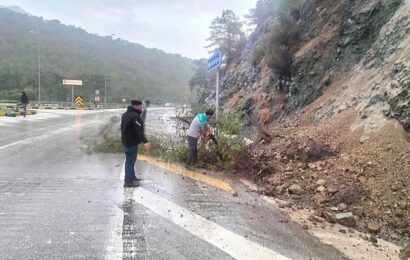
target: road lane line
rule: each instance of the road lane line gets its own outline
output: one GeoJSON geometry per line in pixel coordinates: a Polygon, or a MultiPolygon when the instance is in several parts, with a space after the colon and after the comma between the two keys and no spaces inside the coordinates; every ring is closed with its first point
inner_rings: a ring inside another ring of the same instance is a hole
{"type": "Polygon", "coordinates": [[[264,247],[241,236],[182,207],[162,197],[143,188],[136,188],[133,192],[134,201],[140,204],[154,212],[160,216],[168,220],[184,229],[190,233],[215,246],[235,258],[241,260],[255,259],[262,260],[284,260],[290,259],[268,248],[264,247]]]}
{"type": "MultiPolygon", "coordinates": [[[[119,260],[123,259],[123,238],[122,240],[123,232],[123,227],[124,213],[122,209],[118,206],[115,209],[115,215],[113,218],[111,228],[111,232],[107,247],[107,253],[105,257],[106,260],[119,260]]],[[[117,204],[120,205],[124,202],[124,195],[120,195],[117,204]]]]}
{"type": "Polygon", "coordinates": [[[183,176],[206,184],[227,192],[233,194],[235,193],[235,191],[228,182],[219,179],[197,172],[189,170],[181,166],[174,164],[161,161],[148,156],[142,155],[138,155],[138,160],[144,161],[148,163],[169,171],[174,172],[183,176]]]}
{"type": "Polygon", "coordinates": [[[49,133],[33,137],[31,137],[14,142],[6,145],[0,146],[0,150],[2,150],[16,145],[29,143],[33,141],[45,139],[62,133],[67,131],[72,130],[78,127],[82,127],[97,123],[99,122],[98,120],[94,120],[89,122],[69,126],[53,131],[49,132],[49,133]]]}
{"type": "Polygon", "coordinates": [[[33,137],[28,138],[18,141],[2,146],[0,146],[0,150],[2,150],[16,145],[28,143],[35,140],[39,140],[53,136],[72,129],[74,127],[66,127],[49,133],[33,137]]]}

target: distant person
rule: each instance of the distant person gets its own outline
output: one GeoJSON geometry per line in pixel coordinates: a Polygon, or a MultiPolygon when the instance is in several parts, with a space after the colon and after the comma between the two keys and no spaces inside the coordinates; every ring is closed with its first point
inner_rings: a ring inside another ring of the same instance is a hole
{"type": "Polygon", "coordinates": [[[214,112],[212,109],[208,109],[205,113],[201,113],[196,116],[193,120],[187,132],[188,150],[187,166],[194,166],[197,160],[197,146],[199,137],[204,134],[208,131],[208,123],[209,119],[213,116],[214,112]]]}
{"type": "Polygon", "coordinates": [[[29,102],[28,98],[25,92],[23,91],[21,91],[20,99],[19,102],[19,106],[22,106],[23,108],[23,114],[25,118],[26,116],[26,114],[27,106],[29,102]]]}
{"type": "Polygon", "coordinates": [[[148,100],[147,99],[144,103],[144,105],[142,109],[141,118],[145,124],[146,121],[147,114],[148,110],[147,109],[150,105],[150,101],[148,100]]]}
{"type": "Polygon", "coordinates": [[[138,100],[131,100],[131,105],[128,107],[126,112],[122,115],[121,124],[121,135],[122,141],[124,148],[124,152],[126,157],[125,164],[125,168],[124,187],[138,187],[140,179],[135,176],[135,172],[134,167],[137,159],[138,149],[138,145],[143,142],[144,149],[148,150],[150,148],[150,144],[145,136],[144,131],[144,123],[141,118],[142,108],[142,102],[138,100]]]}

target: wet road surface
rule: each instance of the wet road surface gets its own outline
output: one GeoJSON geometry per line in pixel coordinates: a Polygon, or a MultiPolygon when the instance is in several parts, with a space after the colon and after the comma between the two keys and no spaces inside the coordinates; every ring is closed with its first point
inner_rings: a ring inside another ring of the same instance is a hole
{"type": "MultiPolygon", "coordinates": [[[[122,111],[40,111],[38,115],[25,118],[0,118],[0,259],[295,259],[343,259],[339,252],[333,248],[322,244],[296,224],[281,222],[288,218],[255,194],[246,192],[246,188],[234,181],[224,180],[238,193],[237,197],[218,187],[167,168],[142,161],[137,161],[136,172],[143,177],[141,188],[122,188],[123,164],[123,155],[91,154],[84,152],[85,140],[95,138],[111,117],[120,115],[122,111]]],[[[155,120],[165,120],[173,112],[152,109],[149,115],[154,120],[147,125],[147,130],[155,126],[155,120]]]]}

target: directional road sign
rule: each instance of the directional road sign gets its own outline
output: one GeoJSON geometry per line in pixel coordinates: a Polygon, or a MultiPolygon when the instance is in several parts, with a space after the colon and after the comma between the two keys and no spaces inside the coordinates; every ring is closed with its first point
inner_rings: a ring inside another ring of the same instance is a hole
{"type": "Polygon", "coordinates": [[[83,106],[83,97],[81,96],[76,96],[75,101],[76,106],[81,107],[83,106]]]}
{"type": "Polygon", "coordinates": [[[95,96],[95,102],[100,102],[100,96],[95,96]]]}
{"type": "Polygon", "coordinates": [[[75,80],[63,79],[63,85],[68,85],[75,86],[73,85],[78,86],[82,86],[82,80],[75,80]]]}
{"type": "Polygon", "coordinates": [[[219,51],[215,53],[208,59],[208,72],[210,72],[220,67],[221,63],[221,52],[219,51]]]}

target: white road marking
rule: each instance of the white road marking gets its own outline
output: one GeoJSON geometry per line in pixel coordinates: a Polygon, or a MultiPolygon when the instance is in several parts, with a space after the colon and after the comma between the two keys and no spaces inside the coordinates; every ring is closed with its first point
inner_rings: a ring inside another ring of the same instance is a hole
{"type": "Polygon", "coordinates": [[[290,259],[270,249],[248,240],[241,236],[186,209],[162,197],[143,188],[138,188],[133,191],[134,200],[162,217],[181,227],[194,235],[215,246],[235,258],[238,259],[249,260],[247,259],[269,260],[276,259],[281,260],[290,259]]]}
{"type": "MultiPolygon", "coordinates": [[[[181,227],[190,233],[215,246],[235,258],[241,260],[255,259],[262,260],[287,260],[290,259],[268,248],[264,247],[241,236],[182,207],[174,203],[169,200],[140,187],[132,190],[133,200],[147,208],[162,217],[181,227]]],[[[121,176],[125,175],[124,168],[124,164],[121,172],[121,176]]],[[[122,230],[122,222],[116,226],[122,230]]]]}
{"type": "Polygon", "coordinates": [[[57,135],[70,130],[74,129],[78,127],[99,123],[101,121],[95,120],[93,120],[86,123],[80,123],[66,127],[56,130],[50,132],[45,134],[20,140],[6,145],[0,146],[0,150],[1,150],[14,146],[21,144],[25,144],[30,143],[34,141],[46,139],[55,135],[57,135]]]}
{"type": "Polygon", "coordinates": [[[2,146],[0,146],[0,150],[1,150],[17,145],[22,144],[26,144],[36,140],[40,140],[45,139],[54,135],[60,134],[61,133],[72,129],[74,127],[67,127],[60,129],[50,132],[49,133],[37,136],[24,139],[18,141],[2,146]]]}
{"type": "MultiPolygon", "coordinates": [[[[123,210],[116,206],[116,210],[115,217],[113,217],[113,221],[112,230],[110,236],[110,237],[107,248],[107,254],[104,259],[111,260],[119,260],[123,259],[123,238],[122,240],[123,226],[124,214],[123,210]]],[[[120,205],[123,203],[124,199],[123,195],[119,195],[119,200],[116,204],[120,205]]]]}

